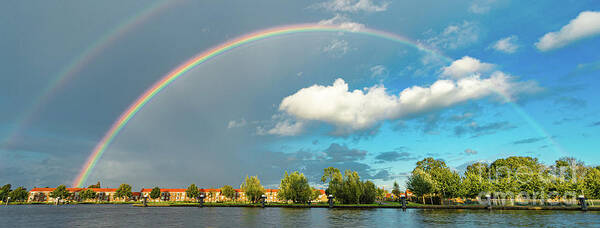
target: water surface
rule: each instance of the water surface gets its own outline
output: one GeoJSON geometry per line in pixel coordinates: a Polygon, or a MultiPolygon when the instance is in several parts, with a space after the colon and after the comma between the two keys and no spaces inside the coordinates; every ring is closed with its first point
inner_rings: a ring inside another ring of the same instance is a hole
{"type": "Polygon", "coordinates": [[[410,209],[406,210],[382,208],[378,209],[338,209],[316,208],[309,209],[291,208],[223,208],[167,207],[158,207],[140,208],[127,205],[62,205],[58,206],[44,205],[15,205],[0,207],[0,227],[158,227],[300,227],[396,227],[400,226],[463,227],[471,227],[486,226],[490,227],[521,226],[535,227],[546,226],[573,227],[600,227],[600,212],[596,211],[583,212],[579,211],[527,211],[523,210],[505,211],[495,210],[491,211],[481,210],[436,210],[410,209]]]}

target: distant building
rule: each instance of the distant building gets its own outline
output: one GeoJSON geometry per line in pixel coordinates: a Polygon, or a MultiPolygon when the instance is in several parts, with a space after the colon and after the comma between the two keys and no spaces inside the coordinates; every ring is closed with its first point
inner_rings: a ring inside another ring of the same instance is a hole
{"type": "MultiPolygon", "coordinates": [[[[76,201],[81,202],[80,192],[89,189],[93,190],[96,194],[96,197],[92,199],[87,199],[86,202],[101,201],[124,201],[124,198],[116,198],[115,195],[117,188],[66,188],[72,195],[67,199],[63,200],[76,201]]],[[[29,193],[28,202],[55,202],[57,199],[50,197],[50,193],[56,189],[54,188],[33,188],[29,193]]],[[[140,192],[132,192],[132,197],[126,200],[130,200],[137,201],[140,196],[140,192]]]]}
{"type": "MultiPolygon", "coordinates": [[[[135,201],[141,200],[143,197],[147,197],[149,202],[172,202],[195,201],[197,200],[186,195],[186,189],[160,189],[161,194],[159,198],[155,199],[150,198],[151,188],[144,188],[137,192],[132,192],[133,196],[126,200],[135,201]]],[[[105,201],[112,201],[119,202],[126,201],[122,198],[115,198],[117,188],[67,188],[67,190],[73,194],[66,200],[81,202],[80,192],[87,189],[90,189],[97,193],[95,199],[88,199],[84,202],[105,201]]],[[[236,193],[235,199],[228,199],[222,194],[220,189],[199,189],[200,193],[205,195],[204,202],[222,202],[231,200],[244,202],[249,200],[241,189],[233,189],[236,193]]],[[[54,188],[34,188],[29,193],[28,202],[54,202],[57,200],[51,197],[50,198],[50,193],[56,189],[54,188]]],[[[278,198],[279,189],[265,189],[266,202],[281,202],[278,198]]],[[[327,201],[327,197],[324,190],[319,190],[321,194],[316,201],[327,201]]]]}

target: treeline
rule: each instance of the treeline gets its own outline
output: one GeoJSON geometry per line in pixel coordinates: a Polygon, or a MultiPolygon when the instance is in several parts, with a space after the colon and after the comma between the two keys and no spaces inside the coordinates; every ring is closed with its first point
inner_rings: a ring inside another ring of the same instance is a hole
{"type": "Polygon", "coordinates": [[[455,197],[472,198],[482,197],[488,194],[495,198],[536,198],[553,199],[570,197],[574,198],[582,194],[587,198],[596,199],[600,198],[600,166],[594,167],[586,166],[583,162],[567,157],[556,160],[554,164],[547,166],[539,162],[537,158],[513,156],[496,160],[490,164],[479,162],[469,165],[463,175],[450,169],[443,160],[435,159],[430,157],[417,162],[406,183],[407,188],[413,192],[424,204],[426,196],[432,204],[434,198],[442,200],[455,197]]]}
{"type": "Polygon", "coordinates": [[[28,192],[26,188],[22,187],[19,187],[13,190],[11,184],[7,184],[1,187],[0,190],[0,202],[5,202],[10,199],[12,201],[26,201],[28,196],[28,192]]]}

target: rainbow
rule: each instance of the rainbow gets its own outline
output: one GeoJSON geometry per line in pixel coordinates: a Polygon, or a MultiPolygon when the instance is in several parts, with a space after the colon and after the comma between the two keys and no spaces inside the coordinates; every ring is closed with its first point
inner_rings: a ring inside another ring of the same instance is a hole
{"type": "Polygon", "coordinates": [[[58,92],[62,87],[90,63],[95,58],[100,55],[103,51],[130,31],[142,24],[154,16],[175,5],[178,1],[162,0],[149,5],[136,13],[130,16],[121,23],[104,33],[105,35],[101,36],[68,63],[48,84],[42,91],[39,96],[35,99],[29,109],[24,112],[16,122],[15,128],[10,135],[3,140],[0,145],[8,144],[33,122],[36,118],[35,114],[39,114],[46,105],[58,92]]]}
{"type": "Polygon", "coordinates": [[[354,34],[360,34],[384,39],[408,45],[426,53],[436,56],[440,56],[443,61],[451,62],[451,58],[447,57],[416,43],[407,38],[392,33],[368,28],[354,29],[345,27],[319,24],[299,24],[272,28],[248,34],[221,44],[208,50],[203,52],[188,60],[170,72],[155,83],[140,96],[128,107],[112,125],[108,131],[101,140],[95,147],[76,178],[71,185],[77,187],[81,187],[107,148],[117,135],[127,124],[152,98],[178,78],[196,66],[223,53],[246,44],[256,41],[263,40],[268,38],[290,34],[316,32],[346,32],[354,34]]]}

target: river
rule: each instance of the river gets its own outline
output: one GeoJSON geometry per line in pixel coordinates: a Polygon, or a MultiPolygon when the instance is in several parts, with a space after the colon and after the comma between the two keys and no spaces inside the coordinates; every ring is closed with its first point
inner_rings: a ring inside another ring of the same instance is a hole
{"type": "Polygon", "coordinates": [[[490,211],[482,210],[440,210],[408,209],[404,212],[400,209],[336,209],[318,208],[306,209],[284,208],[224,208],[162,207],[139,208],[128,205],[62,205],[58,206],[42,205],[13,205],[9,206],[0,206],[0,227],[396,227],[400,226],[419,227],[425,226],[438,227],[477,227],[481,226],[492,227],[519,226],[600,227],[600,211],[592,211],[585,212],[577,211],[530,211],[522,210],[506,211],[494,210],[490,211]]]}

